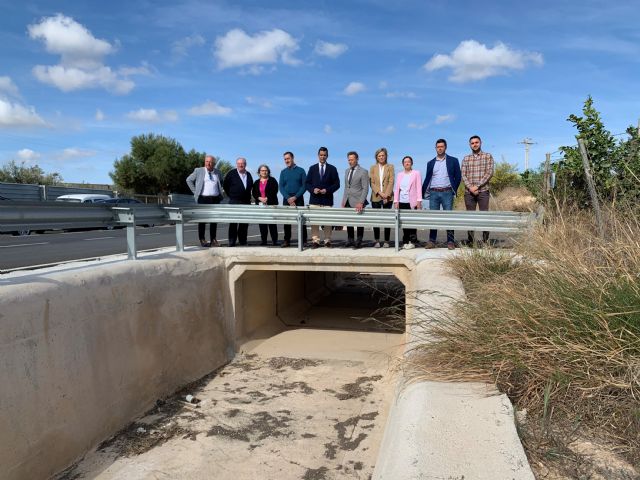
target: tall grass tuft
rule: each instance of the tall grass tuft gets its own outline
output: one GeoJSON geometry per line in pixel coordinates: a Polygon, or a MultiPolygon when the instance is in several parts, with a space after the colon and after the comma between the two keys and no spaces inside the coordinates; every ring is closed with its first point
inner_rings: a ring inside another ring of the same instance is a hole
{"type": "Polygon", "coordinates": [[[455,305],[452,313],[428,320],[431,341],[417,347],[411,362],[418,362],[431,376],[451,380],[491,380],[512,399],[517,408],[523,409],[546,425],[564,421],[566,425],[576,424],[605,433],[632,462],[640,462],[640,209],[622,211],[609,210],[606,215],[606,239],[598,238],[593,219],[584,212],[576,211],[555,213],[516,245],[514,255],[495,250],[469,250],[450,260],[448,265],[461,277],[467,297],[455,305]]]}

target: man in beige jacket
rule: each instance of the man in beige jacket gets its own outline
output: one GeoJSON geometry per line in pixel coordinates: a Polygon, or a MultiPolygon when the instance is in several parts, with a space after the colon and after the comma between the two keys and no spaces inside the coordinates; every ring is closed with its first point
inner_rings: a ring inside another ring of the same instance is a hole
{"type": "MultiPolygon", "coordinates": [[[[369,174],[371,189],[371,204],[372,208],[392,209],[393,204],[393,191],[395,175],[393,165],[387,163],[388,152],[386,148],[382,147],[375,152],[376,163],[370,167],[369,174]]],[[[380,239],[380,228],[374,227],[373,229],[375,242],[374,247],[377,248],[383,247],[388,248],[389,244],[391,228],[384,228],[384,242],[381,246],[380,239]]]]}

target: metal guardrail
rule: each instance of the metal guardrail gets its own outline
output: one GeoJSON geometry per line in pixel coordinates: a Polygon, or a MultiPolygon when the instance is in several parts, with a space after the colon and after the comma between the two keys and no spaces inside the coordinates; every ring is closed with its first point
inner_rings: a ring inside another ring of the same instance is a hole
{"type": "MultiPolygon", "coordinates": [[[[482,212],[453,211],[364,209],[359,215],[354,209],[273,206],[237,205],[228,204],[181,206],[135,205],[114,207],[97,204],[73,204],[58,202],[20,202],[2,201],[0,205],[0,232],[10,232],[24,229],[45,230],[88,228],[107,228],[126,225],[128,258],[133,259],[137,258],[135,226],[142,225],[176,223],[176,250],[184,251],[184,223],[233,223],[297,225],[298,239],[302,239],[302,230],[305,225],[355,226],[393,228],[395,232],[395,250],[399,251],[399,233],[401,228],[471,230],[515,233],[525,230],[539,219],[538,214],[496,211],[482,212]]],[[[298,242],[300,252],[303,248],[302,242],[298,242]]]]}

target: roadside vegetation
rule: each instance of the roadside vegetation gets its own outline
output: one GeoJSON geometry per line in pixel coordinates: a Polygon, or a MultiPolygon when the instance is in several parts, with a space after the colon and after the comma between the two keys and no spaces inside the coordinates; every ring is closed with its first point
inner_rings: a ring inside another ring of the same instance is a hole
{"type": "Polygon", "coordinates": [[[599,225],[592,209],[592,200],[586,191],[582,161],[577,147],[560,147],[564,157],[551,166],[557,177],[556,189],[545,198],[541,194],[541,172],[532,172],[519,178],[511,177],[507,168],[503,167],[500,197],[534,196],[546,209],[544,221],[518,240],[511,251],[487,248],[461,250],[447,265],[462,281],[466,295],[447,311],[435,311],[425,304],[418,304],[415,321],[429,332],[428,342],[416,345],[408,361],[426,377],[448,381],[481,381],[494,383],[500,391],[508,395],[519,414],[518,428],[535,472],[539,478],[640,478],[640,277],[640,208],[637,203],[640,188],[640,143],[637,129],[627,129],[628,138],[618,141],[605,129],[590,97],[583,107],[583,116],[569,116],[587,147],[596,192],[603,207],[599,225]],[[617,454],[629,463],[613,466],[617,454]],[[615,454],[602,462],[606,451],[615,454]],[[584,445],[598,446],[591,450],[584,445]]]}
{"type": "Polygon", "coordinates": [[[461,278],[465,288],[466,298],[456,303],[453,312],[430,314],[427,319],[432,342],[416,347],[412,360],[432,377],[448,380],[477,380],[494,382],[500,390],[508,395],[517,409],[528,411],[528,428],[523,434],[529,453],[534,459],[563,454],[574,433],[598,432],[632,463],[640,462],[640,210],[611,211],[606,214],[607,239],[597,237],[594,223],[588,214],[577,211],[558,213],[517,244],[513,254],[495,250],[472,250],[449,260],[449,266],[461,278]]]}

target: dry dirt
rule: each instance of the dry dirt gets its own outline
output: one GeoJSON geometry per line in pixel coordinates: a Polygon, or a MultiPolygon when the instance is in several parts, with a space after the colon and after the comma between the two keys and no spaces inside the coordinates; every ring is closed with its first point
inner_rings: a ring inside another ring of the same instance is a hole
{"type": "Polygon", "coordinates": [[[369,479],[373,471],[393,389],[390,377],[380,363],[359,360],[274,357],[244,353],[228,365],[168,398],[86,456],[81,462],[59,475],[58,480],[68,480],[80,478],[117,479],[177,478],[234,480],[255,479],[369,479]],[[193,405],[184,401],[186,394],[193,394],[200,401],[193,405]]]}

